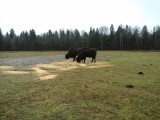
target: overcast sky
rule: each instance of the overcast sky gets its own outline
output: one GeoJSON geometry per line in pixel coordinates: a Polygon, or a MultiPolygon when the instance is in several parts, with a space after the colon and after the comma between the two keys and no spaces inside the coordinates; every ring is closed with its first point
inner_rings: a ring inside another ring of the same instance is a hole
{"type": "Polygon", "coordinates": [[[110,27],[111,23],[116,27],[121,24],[124,26],[127,24],[133,26],[131,27],[137,26],[141,27],[146,24],[150,31],[156,25],[160,25],[160,0],[0,0],[0,27],[3,33],[9,32],[12,27],[17,35],[18,34],[23,31],[28,31],[33,28],[37,34],[46,33],[50,28],[52,31],[62,29],[77,29],[81,31],[83,30],[88,31],[91,27],[98,28],[102,26],[110,27]]]}

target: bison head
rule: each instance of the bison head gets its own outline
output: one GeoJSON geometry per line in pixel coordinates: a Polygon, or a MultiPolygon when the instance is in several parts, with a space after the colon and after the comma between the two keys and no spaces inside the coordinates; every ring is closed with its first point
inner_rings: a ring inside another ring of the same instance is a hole
{"type": "Polygon", "coordinates": [[[66,59],[69,59],[70,55],[67,53],[65,56],[66,59]]]}
{"type": "Polygon", "coordinates": [[[80,57],[77,57],[76,59],[79,64],[81,61],[80,57]]]}

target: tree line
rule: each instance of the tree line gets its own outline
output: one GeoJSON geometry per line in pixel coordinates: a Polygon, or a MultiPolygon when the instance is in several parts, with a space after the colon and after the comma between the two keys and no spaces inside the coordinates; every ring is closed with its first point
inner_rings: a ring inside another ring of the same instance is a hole
{"type": "Polygon", "coordinates": [[[16,35],[14,29],[12,29],[4,35],[2,33],[1,27],[0,30],[0,50],[3,51],[15,50],[17,51],[21,50],[25,51],[42,50],[68,50],[69,48],[74,46],[79,47],[87,47],[96,48],[99,50],[160,50],[160,26],[155,26],[152,31],[150,33],[146,25],[144,25],[142,29],[138,27],[131,28],[133,27],[127,25],[125,26],[119,25],[116,31],[113,24],[109,27],[110,28],[104,26],[97,28],[96,29],[91,27],[89,31],[89,32],[84,31],[80,32],[78,29],[72,30],[67,29],[67,30],[60,29],[59,31],[54,31],[54,32],[50,30],[47,32],[40,35],[37,35],[35,29],[31,29],[28,33],[28,31],[23,31],[19,34],[21,35],[16,35]]]}

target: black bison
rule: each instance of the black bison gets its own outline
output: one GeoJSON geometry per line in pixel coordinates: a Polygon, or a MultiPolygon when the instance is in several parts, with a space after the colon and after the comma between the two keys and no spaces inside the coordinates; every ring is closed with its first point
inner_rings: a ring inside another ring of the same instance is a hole
{"type": "Polygon", "coordinates": [[[92,59],[91,63],[92,63],[94,59],[94,62],[96,62],[96,58],[97,50],[93,48],[83,48],[81,49],[80,49],[78,54],[77,59],[76,57],[78,64],[79,62],[80,64],[81,60],[85,60],[84,61],[85,64],[86,57],[92,57],[92,59]]]}
{"type": "Polygon", "coordinates": [[[75,61],[76,57],[77,56],[79,51],[81,48],[79,48],[73,47],[69,49],[67,54],[65,56],[66,59],[73,58],[73,61],[75,61]]]}

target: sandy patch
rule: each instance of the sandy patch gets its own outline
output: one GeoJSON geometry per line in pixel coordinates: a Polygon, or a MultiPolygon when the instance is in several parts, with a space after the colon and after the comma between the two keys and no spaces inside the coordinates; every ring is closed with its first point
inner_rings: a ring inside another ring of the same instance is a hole
{"type": "Polygon", "coordinates": [[[6,74],[29,74],[29,72],[23,71],[4,71],[1,73],[6,74]]]}
{"type": "Polygon", "coordinates": [[[38,78],[38,80],[48,80],[53,79],[58,75],[46,75],[48,76],[43,76],[38,78]]]}
{"type": "Polygon", "coordinates": [[[85,63],[79,63],[68,60],[64,60],[64,61],[55,62],[47,64],[38,64],[32,67],[27,69],[29,71],[21,70],[15,70],[15,68],[11,66],[0,66],[0,69],[3,74],[20,74],[18,75],[25,74],[35,74],[37,75],[37,79],[40,80],[52,80],[56,78],[61,71],[63,71],[75,69],[81,68],[85,68],[89,69],[88,68],[92,69],[95,68],[105,67],[114,66],[108,63],[109,62],[104,62],[98,61],[95,63],[90,63],[89,61],[85,63]],[[57,73],[55,74],[53,74],[53,71],[57,73]],[[51,72],[52,70],[52,74],[51,72]]]}
{"type": "Polygon", "coordinates": [[[42,69],[38,67],[33,67],[35,68],[31,68],[32,70],[36,72],[36,73],[41,75],[43,74],[47,74],[49,73],[45,70],[42,70],[42,69]]]}
{"type": "Polygon", "coordinates": [[[80,63],[79,66],[84,67],[88,66],[87,65],[83,63],[80,63]]]}
{"type": "Polygon", "coordinates": [[[72,66],[72,67],[60,68],[58,69],[63,71],[64,70],[69,70],[74,69],[79,67],[77,66],[72,66]]]}
{"type": "Polygon", "coordinates": [[[14,70],[16,69],[12,66],[0,66],[0,70],[3,70],[1,71],[3,75],[4,74],[28,74],[30,73],[26,71],[22,71],[14,70]]]}
{"type": "Polygon", "coordinates": [[[88,68],[97,68],[101,66],[88,66],[90,67],[85,67],[88,68]]]}
{"type": "Polygon", "coordinates": [[[91,68],[89,69],[103,67],[113,66],[111,65],[107,62],[103,62],[89,63],[91,62],[83,63],[79,63],[67,60],[65,60],[63,61],[50,63],[48,64],[39,64],[32,68],[30,68],[34,71],[33,72],[37,73],[38,80],[51,80],[55,79],[58,75],[57,73],[60,73],[62,71],[70,70],[78,68],[91,68]],[[52,71],[56,72],[56,74],[50,73],[50,71],[52,71]]]}
{"type": "Polygon", "coordinates": [[[11,66],[0,66],[0,69],[4,69],[2,70],[7,69],[13,69],[13,67],[11,66]]]}
{"type": "Polygon", "coordinates": [[[56,62],[48,64],[40,64],[36,66],[40,68],[43,69],[41,68],[46,69],[54,69],[59,71],[68,70],[74,69],[78,67],[77,64],[78,66],[78,64],[74,62],[63,61],[59,62],[56,62]]]}
{"type": "Polygon", "coordinates": [[[97,68],[104,67],[108,67],[112,65],[100,65],[98,66],[89,66],[85,68],[97,68]]]}
{"type": "Polygon", "coordinates": [[[107,62],[96,62],[98,63],[90,64],[87,66],[85,67],[88,68],[96,68],[105,67],[114,66],[112,65],[107,62]]]}
{"type": "Polygon", "coordinates": [[[42,69],[44,68],[45,70],[45,68],[52,69],[58,69],[56,68],[60,67],[53,64],[39,64],[36,66],[42,69]]]}
{"type": "Polygon", "coordinates": [[[104,67],[113,66],[111,65],[107,62],[103,62],[89,63],[91,62],[85,63],[79,63],[71,61],[66,60],[64,61],[56,62],[48,64],[38,64],[36,70],[37,72],[41,74],[41,73],[45,73],[45,70],[41,70],[44,69],[55,69],[56,71],[60,71],[69,70],[81,67],[88,68],[95,68],[104,67]]]}

